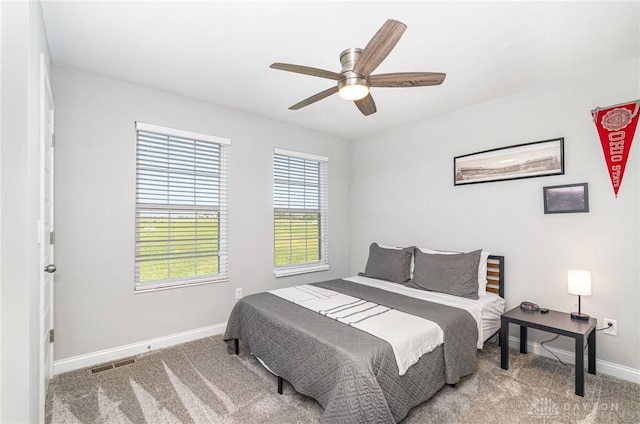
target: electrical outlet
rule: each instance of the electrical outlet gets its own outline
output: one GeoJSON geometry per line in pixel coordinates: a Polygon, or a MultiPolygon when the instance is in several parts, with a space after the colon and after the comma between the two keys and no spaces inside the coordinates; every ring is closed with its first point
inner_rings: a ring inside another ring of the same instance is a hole
{"type": "Polygon", "coordinates": [[[238,299],[242,298],[242,288],[236,288],[236,291],[235,295],[236,299],[238,299]]]}
{"type": "Polygon", "coordinates": [[[604,317],[603,322],[605,329],[602,333],[613,336],[617,336],[617,320],[609,319],[604,317]]]}

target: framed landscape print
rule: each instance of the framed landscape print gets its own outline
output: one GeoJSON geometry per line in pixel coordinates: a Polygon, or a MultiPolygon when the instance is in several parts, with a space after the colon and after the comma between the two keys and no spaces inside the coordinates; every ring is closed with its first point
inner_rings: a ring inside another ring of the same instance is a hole
{"type": "Polygon", "coordinates": [[[564,174],[564,137],[547,140],[505,147],[454,157],[454,185],[460,185],[547,176],[564,174]]]}

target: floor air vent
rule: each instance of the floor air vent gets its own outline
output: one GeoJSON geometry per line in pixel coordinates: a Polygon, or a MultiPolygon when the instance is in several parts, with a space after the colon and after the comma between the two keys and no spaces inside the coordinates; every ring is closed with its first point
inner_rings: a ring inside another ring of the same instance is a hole
{"type": "Polygon", "coordinates": [[[134,358],[130,358],[117,362],[113,363],[113,367],[116,368],[122,367],[123,366],[130,365],[135,363],[135,359],[134,358]]]}
{"type": "Polygon", "coordinates": [[[129,358],[122,360],[118,361],[92,368],[89,370],[89,374],[92,375],[106,371],[124,366],[130,365],[135,363],[135,358],[129,358]]]}

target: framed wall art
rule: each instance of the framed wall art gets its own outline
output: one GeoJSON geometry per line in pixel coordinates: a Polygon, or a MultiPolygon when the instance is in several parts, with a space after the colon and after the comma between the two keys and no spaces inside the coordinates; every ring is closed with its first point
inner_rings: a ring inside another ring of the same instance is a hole
{"type": "Polygon", "coordinates": [[[573,184],[553,186],[543,187],[544,209],[544,214],[561,213],[570,213],[589,212],[588,183],[581,183],[577,184],[573,184]]]}
{"type": "Polygon", "coordinates": [[[547,140],[515,145],[454,157],[454,185],[460,185],[547,176],[564,174],[564,137],[547,140]]]}

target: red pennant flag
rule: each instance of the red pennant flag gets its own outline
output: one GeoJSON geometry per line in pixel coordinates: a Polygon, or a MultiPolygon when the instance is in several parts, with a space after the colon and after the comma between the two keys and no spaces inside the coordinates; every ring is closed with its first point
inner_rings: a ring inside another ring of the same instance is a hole
{"type": "Polygon", "coordinates": [[[608,170],[613,187],[616,198],[622,181],[629,153],[638,121],[638,113],[640,106],[640,100],[629,103],[611,106],[604,108],[597,108],[591,111],[600,139],[608,170]]]}

